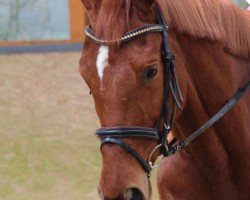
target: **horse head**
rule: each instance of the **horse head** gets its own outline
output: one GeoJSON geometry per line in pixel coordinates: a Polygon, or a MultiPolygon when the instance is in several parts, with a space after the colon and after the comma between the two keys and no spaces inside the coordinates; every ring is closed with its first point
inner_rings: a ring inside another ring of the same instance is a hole
{"type": "MultiPolygon", "coordinates": [[[[164,69],[162,61],[162,38],[160,33],[151,33],[143,35],[125,43],[117,41],[112,44],[99,44],[91,38],[85,38],[83,56],[80,61],[80,68],[81,74],[89,87],[94,99],[96,109],[102,127],[154,127],[159,119],[163,95],[163,73],[164,69]]],[[[102,154],[103,162],[101,176],[99,186],[99,192],[104,199],[149,199],[151,195],[151,187],[146,173],[137,160],[122,147],[114,144],[102,145],[102,154]]],[[[87,0],[83,1],[90,19],[91,29],[98,38],[102,38],[109,41],[115,41],[120,38],[127,32],[149,24],[156,24],[155,5],[154,1],[145,0],[137,1],[132,1],[87,0]]],[[[146,138],[124,138],[124,140],[127,143],[146,161],[154,148],[157,144],[157,141],[146,138]]],[[[157,155],[153,155],[152,161],[155,161],[157,155]]]]}
{"type": "Polygon", "coordinates": [[[80,71],[93,96],[95,106],[102,128],[97,130],[96,134],[101,141],[102,169],[98,188],[101,199],[126,200],[147,200],[152,199],[152,194],[150,180],[150,173],[158,156],[162,155],[167,157],[182,149],[201,134],[207,130],[208,134],[204,134],[185,150],[175,156],[165,159],[159,170],[158,183],[158,189],[161,199],[187,198],[200,199],[224,199],[228,196],[249,196],[247,187],[240,189],[232,186],[239,182],[238,177],[249,177],[246,165],[241,164],[241,168],[237,167],[239,154],[246,160],[242,145],[249,150],[249,142],[245,138],[249,129],[249,116],[248,109],[249,96],[245,97],[237,108],[232,110],[231,116],[223,118],[218,126],[210,127],[229,111],[250,87],[249,74],[249,20],[248,13],[241,11],[225,0],[204,1],[198,0],[180,0],[168,1],[168,6],[165,1],[143,0],[82,0],[90,19],[90,25],[86,27],[85,32],[87,36],[84,43],[84,48],[80,63],[80,71]],[[177,55],[175,62],[178,67],[175,72],[174,57],[170,50],[171,48],[177,55]],[[171,127],[174,135],[179,141],[171,140],[171,127]],[[176,112],[175,107],[181,108],[181,102],[183,102],[181,112],[176,112]],[[243,85],[233,96],[233,88],[237,88],[243,85]],[[238,173],[243,176],[234,176],[230,169],[238,173]],[[237,132],[237,143],[233,136],[232,132],[237,132]],[[162,14],[160,8],[163,8],[169,12],[162,14]],[[176,74],[181,77],[179,86],[176,74]],[[218,112],[218,105],[224,105],[218,112]],[[190,183],[199,187],[189,187],[190,183]],[[184,98],[179,88],[184,91],[184,98]],[[235,126],[227,126],[233,122],[235,126]],[[216,186],[211,189],[211,184],[216,186]]]}

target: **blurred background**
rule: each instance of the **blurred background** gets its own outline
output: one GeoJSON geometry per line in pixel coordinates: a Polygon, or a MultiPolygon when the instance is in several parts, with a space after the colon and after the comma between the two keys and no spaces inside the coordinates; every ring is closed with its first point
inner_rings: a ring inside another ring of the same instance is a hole
{"type": "Polygon", "coordinates": [[[0,200],[42,200],[46,199],[53,200],[97,200],[96,186],[100,172],[101,160],[99,149],[99,142],[95,137],[94,133],[99,124],[89,92],[80,75],[78,69],[84,35],[83,29],[87,20],[80,0],[0,0],[0,200]]]}
{"type": "MultiPolygon", "coordinates": [[[[0,200],[42,200],[46,199],[53,200],[97,200],[96,186],[100,172],[101,160],[99,149],[99,141],[95,138],[94,131],[100,125],[95,112],[91,96],[78,71],[78,62],[81,55],[82,43],[85,36],[83,29],[88,21],[80,0],[0,0],[0,200]]],[[[245,0],[233,0],[236,4],[245,9],[249,6],[245,0]]],[[[153,180],[155,186],[155,174],[153,180]]]]}

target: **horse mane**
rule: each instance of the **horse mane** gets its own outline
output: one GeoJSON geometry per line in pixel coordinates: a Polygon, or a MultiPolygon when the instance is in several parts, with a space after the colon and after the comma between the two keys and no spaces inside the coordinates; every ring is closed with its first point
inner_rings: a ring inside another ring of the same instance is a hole
{"type": "Polygon", "coordinates": [[[250,15],[248,11],[242,10],[236,6],[228,0],[159,0],[157,1],[163,12],[168,22],[175,30],[183,34],[189,35],[195,38],[202,38],[218,42],[222,45],[225,50],[234,55],[242,57],[248,59],[250,58],[250,15]]]}
{"type": "Polygon", "coordinates": [[[127,13],[130,7],[130,1],[128,0],[125,1],[121,0],[104,0],[99,9],[95,11],[96,18],[96,22],[92,25],[98,37],[104,38],[110,40],[115,40],[122,37],[127,30],[128,13],[127,13]]]}
{"type": "MultiPolygon", "coordinates": [[[[250,13],[239,8],[228,0],[155,0],[160,7],[166,18],[168,25],[180,33],[189,35],[195,38],[200,38],[213,41],[222,45],[223,48],[229,53],[242,58],[249,59],[250,57],[250,13]]],[[[132,0],[105,0],[102,4],[101,9],[96,13],[98,20],[94,27],[98,36],[110,39],[116,39],[121,37],[128,30],[129,18],[129,14],[132,0]]]]}

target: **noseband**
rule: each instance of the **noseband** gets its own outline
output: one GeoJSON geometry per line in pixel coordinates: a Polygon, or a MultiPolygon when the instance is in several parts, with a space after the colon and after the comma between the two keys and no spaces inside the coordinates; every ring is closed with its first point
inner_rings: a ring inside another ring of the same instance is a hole
{"type": "Polygon", "coordinates": [[[158,149],[163,157],[167,157],[182,149],[213,125],[216,122],[227,112],[233,107],[250,86],[250,81],[236,92],[232,98],[227,102],[223,108],[201,127],[187,138],[177,144],[175,139],[168,141],[167,137],[172,127],[174,120],[176,108],[177,107],[181,109],[181,102],[183,102],[183,98],[177,79],[174,63],[174,55],[170,50],[168,42],[168,28],[158,7],[156,11],[158,24],[148,24],[144,26],[128,32],[121,38],[116,40],[109,40],[98,38],[89,25],[85,29],[86,35],[90,37],[95,42],[102,45],[111,45],[117,43],[125,43],[149,33],[161,33],[163,41],[162,46],[163,51],[162,55],[162,59],[164,66],[164,86],[163,97],[160,115],[155,127],[154,128],[138,127],[109,127],[101,128],[96,131],[96,134],[101,141],[101,147],[106,144],[115,144],[122,147],[136,158],[150,178],[151,168],[157,167],[161,162],[155,165],[152,164],[151,159],[158,149]],[[123,140],[125,138],[142,138],[157,141],[158,144],[146,160],[141,156],[137,152],[130,144],[123,140]],[[171,114],[167,103],[171,92],[174,100],[174,105],[171,114]]]}

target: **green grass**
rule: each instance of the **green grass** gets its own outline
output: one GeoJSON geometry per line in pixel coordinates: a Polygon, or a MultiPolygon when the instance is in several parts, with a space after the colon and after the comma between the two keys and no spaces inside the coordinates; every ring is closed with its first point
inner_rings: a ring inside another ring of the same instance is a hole
{"type": "Polygon", "coordinates": [[[91,96],[78,71],[78,61],[80,57],[80,53],[52,53],[48,54],[0,55],[0,200],[42,200],[46,199],[53,200],[93,200],[98,199],[96,189],[100,172],[101,160],[99,149],[99,142],[94,135],[95,129],[99,127],[99,123],[94,108],[91,96]]]}

